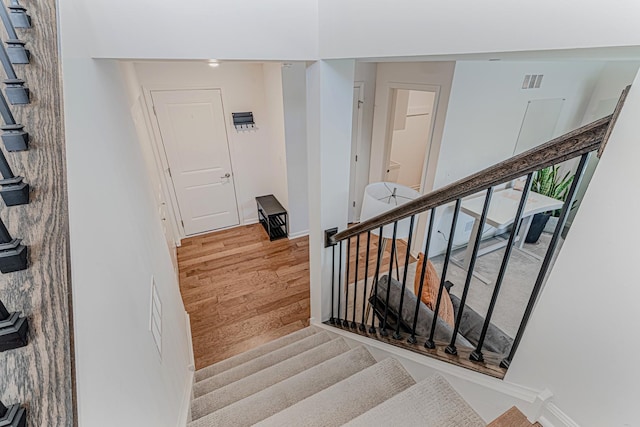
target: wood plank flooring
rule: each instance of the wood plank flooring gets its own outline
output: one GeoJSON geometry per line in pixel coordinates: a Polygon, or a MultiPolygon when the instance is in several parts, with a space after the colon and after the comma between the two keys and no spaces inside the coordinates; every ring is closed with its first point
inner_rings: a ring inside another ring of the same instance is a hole
{"type": "Polygon", "coordinates": [[[178,252],[181,292],[186,310],[190,314],[196,369],[199,369],[305,327],[310,316],[309,293],[309,264],[308,237],[291,240],[285,239],[270,242],[260,224],[234,228],[183,240],[178,252]]]}

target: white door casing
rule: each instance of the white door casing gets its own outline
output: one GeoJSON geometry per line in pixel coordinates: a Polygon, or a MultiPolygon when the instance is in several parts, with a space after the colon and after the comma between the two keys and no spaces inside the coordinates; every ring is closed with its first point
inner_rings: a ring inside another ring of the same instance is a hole
{"type": "Polygon", "coordinates": [[[350,179],[348,223],[359,222],[362,202],[364,195],[364,189],[368,183],[368,177],[369,171],[361,166],[362,160],[363,143],[362,138],[363,114],[363,94],[364,92],[363,83],[356,83],[353,90],[353,103],[351,153],[350,179]]]}
{"type": "Polygon", "coordinates": [[[221,92],[218,88],[203,90],[178,90],[152,91],[151,95],[176,197],[181,223],[187,236],[231,226],[239,224],[239,220],[233,173],[230,157],[221,92]]]}

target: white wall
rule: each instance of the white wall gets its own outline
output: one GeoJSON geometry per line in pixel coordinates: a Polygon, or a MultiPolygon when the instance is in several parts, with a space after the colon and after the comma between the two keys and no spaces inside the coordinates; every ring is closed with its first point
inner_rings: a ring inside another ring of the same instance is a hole
{"type": "Polygon", "coordinates": [[[640,200],[630,196],[628,182],[640,182],[640,170],[637,166],[640,151],[636,138],[640,130],[640,78],[637,77],[578,213],[532,316],[520,346],[506,377],[508,381],[535,387],[546,387],[553,391],[555,403],[581,426],[629,426],[638,424],[637,408],[633,403],[640,401],[640,389],[638,385],[637,357],[640,352],[640,342],[636,339],[637,309],[640,291],[637,285],[637,242],[640,237],[640,229],[628,225],[636,223],[640,200]]]}
{"type": "Polygon", "coordinates": [[[634,0],[623,0],[607,4],[594,0],[571,0],[562,2],[543,0],[536,2],[534,7],[526,7],[520,2],[499,0],[488,3],[471,0],[452,2],[427,2],[419,0],[400,0],[392,2],[374,2],[362,0],[321,0],[319,4],[320,58],[347,58],[430,55],[465,53],[503,52],[533,50],[640,45],[640,34],[637,30],[637,17],[640,13],[640,3],[634,0]]]}
{"type": "MultiPolygon", "coordinates": [[[[570,61],[558,62],[457,61],[447,116],[433,188],[439,188],[506,159],[512,157],[529,100],[564,98],[563,108],[555,132],[556,136],[579,126],[601,72],[607,62],[570,61]],[[544,74],[540,89],[521,89],[525,74],[544,74]]],[[[436,232],[433,244],[433,253],[444,252],[449,235],[453,210],[452,205],[438,214],[435,228],[436,232]]],[[[455,234],[454,246],[466,244],[470,235],[473,218],[462,213],[459,218],[455,234]]],[[[492,230],[488,226],[485,231],[492,230]]]]}
{"type": "Polygon", "coordinates": [[[396,182],[419,190],[422,183],[422,178],[429,140],[433,105],[435,93],[431,92],[412,91],[408,91],[408,108],[403,118],[404,128],[400,129],[394,126],[390,159],[401,165],[398,178],[396,182]]]}
{"type": "Polygon", "coordinates": [[[307,127],[308,139],[310,232],[309,236],[310,268],[311,317],[318,321],[328,320],[331,313],[331,248],[324,248],[324,230],[335,227],[343,231],[347,224],[347,207],[349,187],[349,158],[351,150],[352,115],[353,107],[353,85],[355,64],[354,60],[317,61],[307,68],[307,127]]]}
{"type": "Polygon", "coordinates": [[[269,60],[275,59],[304,60],[317,57],[317,0],[274,0],[267,2],[259,0],[227,1],[194,0],[187,3],[143,0],[139,1],[119,0],[74,0],[87,10],[78,17],[86,20],[95,37],[90,47],[92,57],[100,58],[157,59],[236,59],[269,60]]]}
{"type": "Polygon", "coordinates": [[[191,358],[185,314],[176,279],[145,169],[145,165],[129,111],[125,86],[116,61],[96,61],[89,59],[83,41],[86,30],[68,1],[60,1],[60,33],[65,121],[70,223],[71,269],[73,293],[74,339],[79,426],[112,426],[115,407],[119,417],[132,425],[174,426],[181,425],[185,400],[189,395],[191,358]],[[154,275],[162,307],[163,338],[162,359],[158,354],[149,328],[151,279],[154,275]]]}
{"type": "MultiPolygon", "coordinates": [[[[196,89],[217,88],[221,89],[234,176],[241,223],[249,223],[257,221],[255,197],[273,193],[284,205],[287,199],[286,174],[285,161],[283,157],[282,122],[273,122],[266,99],[263,69],[262,64],[223,63],[217,68],[209,67],[205,62],[137,62],[135,67],[139,82],[145,90],[164,89],[196,89]],[[233,125],[232,112],[253,111],[258,130],[252,131],[236,131],[233,125]]],[[[277,102],[274,108],[282,108],[281,100],[277,102]]],[[[281,118],[281,113],[276,115],[281,118]]]]}

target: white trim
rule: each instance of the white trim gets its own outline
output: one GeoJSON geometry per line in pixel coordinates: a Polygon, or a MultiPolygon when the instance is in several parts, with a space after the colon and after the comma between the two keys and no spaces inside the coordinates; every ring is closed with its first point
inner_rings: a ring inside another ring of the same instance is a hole
{"type": "Polygon", "coordinates": [[[578,423],[576,422],[559,408],[558,406],[551,402],[548,402],[543,408],[543,414],[539,418],[539,422],[545,427],[580,427],[578,423]]]}
{"type": "Polygon", "coordinates": [[[309,231],[308,229],[295,233],[293,233],[288,236],[289,240],[291,240],[309,235],[309,231]]]}
{"type": "Polygon", "coordinates": [[[188,367],[189,371],[195,372],[195,359],[194,355],[193,346],[192,333],[190,323],[190,317],[189,313],[185,310],[185,318],[187,334],[187,338],[189,351],[189,358],[190,364],[188,367]]]}
{"type": "Polygon", "coordinates": [[[183,393],[183,397],[179,413],[177,427],[186,427],[191,420],[191,409],[192,391],[194,382],[195,372],[191,370],[188,374],[188,380],[187,378],[185,389],[183,393]]]}

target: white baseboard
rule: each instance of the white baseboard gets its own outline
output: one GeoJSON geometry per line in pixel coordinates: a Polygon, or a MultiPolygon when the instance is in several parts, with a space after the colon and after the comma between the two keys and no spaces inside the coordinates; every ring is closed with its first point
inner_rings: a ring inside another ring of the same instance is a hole
{"type": "Polygon", "coordinates": [[[195,372],[189,368],[188,377],[186,383],[180,408],[179,416],[177,426],[180,427],[186,427],[191,420],[191,407],[192,393],[195,375],[195,372]]]}
{"type": "Polygon", "coordinates": [[[547,402],[542,409],[542,413],[538,421],[542,424],[543,427],[581,427],[574,420],[565,413],[556,405],[552,402],[547,402]]]}
{"type": "Polygon", "coordinates": [[[308,236],[309,234],[309,230],[304,230],[299,232],[290,234],[288,237],[290,240],[295,239],[301,237],[308,236]]]}

